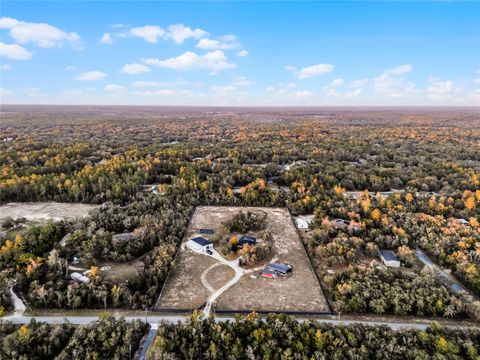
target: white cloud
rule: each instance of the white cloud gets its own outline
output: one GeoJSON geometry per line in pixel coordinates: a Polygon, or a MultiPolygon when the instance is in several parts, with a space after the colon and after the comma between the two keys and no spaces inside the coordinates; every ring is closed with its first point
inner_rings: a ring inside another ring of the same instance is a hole
{"type": "Polygon", "coordinates": [[[314,94],[313,92],[304,90],[305,91],[299,91],[294,94],[295,97],[298,98],[306,98],[310,97],[314,94]]]}
{"type": "Polygon", "coordinates": [[[193,95],[193,92],[189,90],[164,89],[163,89],[162,90],[148,91],[135,91],[131,93],[133,95],[151,97],[155,97],[172,96],[172,95],[179,96],[189,96],[193,95]]]}
{"type": "Polygon", "coordinates": [[[153,65],[158,67],[179,70],[185,70],[206,69],[211,71],[212,74],[222,70],[236,67],[236,65],[228,62],[224,52],[220,50],[216,50],[202,55],[199,55],[193,52],[188,51],[176,57],[161,60],[154,58],[142,59],[146,64],[153,65]]]}
{"type": "Polygon", "coordinates": [[[245,77],[243,76],[236,76],[238,77],[234,77],[232,84],[235,86],[250,86],[256,84],[245,77]]]}
{"type": "Polygon", "coordinates": [[[199,39],[209,34],[203,30],[198,28],[193,30],[189,27],[187,27],[182,24],[176,24],[168,26],[168,32],[165,38],[171,39],[177,44],[182,44],[185,40],[190,38],[199,39]]]}
{"type": "Polygon", "coordinates": [[[113,44],[113,40],[111,34],[107,32],[108,33],[104,33],[101,38],[100,41],[102,44],[113,44]]]}
{"type": "Polygon", "coordinates": [[[7,96],[12,94],[12,91],[8,89],[2,88],[0,88],[0,96],[7,96]]]}
{"type": "Polygon", "coordinates": [[[44,98],[48,96],[42,92],[39,88],[33,87],[29,87],[31,88],[24,88],[20,89],[22,92],[26,94],[26,96],[30,97],[31,98],[44,98]]]}
{"type": "Polygon", "coordinates": [[[344,80],[341,78],[337,78],[333,80],[332,79],[331,86],[338,87],[342,86],[344,84],[344,80]]]}
{"type": "Polygon", "coordinates": [[[1,42],[0,43],[0,56],[1,56],[16,60],[27,60],[31,58],[32,54],[27,50],[21,46],[16,44],[8,44],[1,42]]]}
{"type": "Polygon", "coordinates": [[[90,71],[81,74],[75,78],[75,80],[82,81],[93,81],[105,79],[104,78],[108,75],[103,72],[99,71],[90,71]]]}
{"type": "Polygon", "coordinates": [[[77,67],[73,66],[74,65],[70,65],[65,68],[69,71],[76,71],[78,70],[77,67]]]}
{"type": "Polygon", "coordinates": [[[477,106],[480,105],[480,89],[475,89],[469,96],[469,97],[477,106]]]}
{"type": "Polygon", "coordinates": [[[1,64],[0,66],[0,70],[3,71],[8,71],[12,70],[12,66],[9,64],[1,64]]]}
{"type": "Polygon", "coordinates": [[[239,51],[236,55],[240,57],[245,57],[249,55],[249,52],[246,50],[243,50],[239,51]]]}
{"type": "Polygon", "coordinates": [[[331,72],[334,70],[334,66],[331,64],[319,64],[311,66],[302,68],[298,71],[296,67],[289,65],[285,66],[286,70],[294,72],[296,76],[300,79],[304,79],[320,75],[331,72]]]}
{"type": "Polygon", "coordinates": [[[150,72],[150,68],[142,64],[134,63],[130,63],[132,64],[125,64],[120,71],[121,72],[127,74],[138,74],[150,72]]]}
{"type": "Polygon", "coordinates": [[[73,32],[68,33],[54,26],[43,23],[32,23],[21,21],[7,17],[2,17],[0,20],[0,29],[9,29],[9,34],[18,44],[23,44],[31,42],[42,48],[48,48],[61,46],[64,42],[68,42],[77,48],[79,45],[80,37],[77,33],[73,32]]]}
{"type": "Polygon", "coordinates": [[[139,27],[135,27],[130,29],[130,34],[136,37],[142,38],[146,41],[150,43],[157,43],[158,39],[164,37],[165,35],[165,31],[161,28],[159,26],[151,25],[145,25],[147,26],[139,27]]]}
{"type": "Polygon", "coordinates": [[[116,93],[122,92],[126,90],[126,88],[122,86],[115,84],[109,84],[104,87],[104,90],[109,92],[116,93]]]}
{"type": "Polygon", "coordinates": [[[366,84],[368,83],[369,79],[365,78],[361,78],[363,79],[356,79],[352,81],[349,83],[349,87],[354,88],[360,88],[366,84]]]}
{"type": "Polygon", "coordinates": [[[331,97],[333,97],[341,99],[352,99],[361,96],[363,92],[361,88],[354,89],[354,90],[343,93],[339,93],[336,89],[332,88],[326,88],[325,95],[331,97]]]}
{"type": "Polygon", "coordinates": [[[218,50],[216,49],[224,50],[233,49],[238,47],[239,45],[234,36],[228,36],[226,41],[212,40],[213,39],[204,38],[200,39],[196,46],[197,48],[213,50],[218,50]]]}
{"type": "Polygon", "coordinates": [[[480,78],[476,78],[478,79],[474,79],[474,83],[476,84],[480,84],[480,78]]]}
{"type": "Polygon", "coordinates": [[[187,84],[187,81],[183,80],[175,80],[177,81],[169,82],[148,81],[135,81],[133,84],[134,87],[153,87],[151,88],[158,87],[174,87],[187,84]]]}
{"type": "Polygon", "coordinates": [[[402,65],[384,70],[384,73],[394,75],[399,75],[410,72],[412,69],[412,65],[408,64],[404,64],[406,65],[402,65]]]}
{"type": "Polygon", "coordinates": [[[400,76],[398,76],[409,72],[413,69],[411,65],[407,64],[408,65],[401,65],[393,68],[385,69],[382,74],[373,79],[373,84],[375,93],[389,98],[404,98],[420,92],[413,83],[400,76]]]}
{"type": "Polygon", "coordinates": [[[279,104],[287,104],[291,103],[292,99],[299,100],[306,99],[311,97],[315,94],[311,91],[305,90],[296,90],[297,85],[292,82],[290,83],[279,83],[274,86],[267,87],[265,91],[269,95],[266,100],[268,102],[273,102],[279,104]]]}
{"type": "Polygon", "coordinates": [[[461,93],[463,89],[456,86],[454,82],[450,80],[445,81],[435,78],[428,79],[429,85],[426,90],[428,98],[436,101],[440,101],[453,100],[457,95],[461,93]]]}

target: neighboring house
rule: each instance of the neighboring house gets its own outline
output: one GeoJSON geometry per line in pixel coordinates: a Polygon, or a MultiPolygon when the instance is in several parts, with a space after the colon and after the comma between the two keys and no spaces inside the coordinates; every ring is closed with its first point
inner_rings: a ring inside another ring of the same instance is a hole
{"type": "Polygon", "coordinates": [[[380,253],[380,257],[385,266],[390,267],[400,267],[400,262],[399,260],[393,251],[389,250],[381,250],[380,253]]]}
{"type": "Polygon", "coordinates": [[[78,282],[85,283],[87,283],[91,280],[86,276],[76,272],[74,272],[70,274],[70,279],[71,279],[78,282]]]}
{"type": "Polygon", "coordinates": [[[186,246],[192,250],[199,253],[208,253],[212,251],[213,249],[213,243],[210,241],[204,238],[199,236],[200,237],[195,237],[191,239],[186,242],[186,246]]]}
{"type": "Polygon", "coordinates": [[[251,245],[256,245],[257,241],[257,240],[255,237],[244,235],[239,240],[237,244],[238,247],[242,247],[246,244],[251,245]]]}
{"type": "Polygon", "coordinates": [[[265,270],[272,271],[277,273],[277,275],[287,275],[287,274],[292,272],[292,266],[287,264],[277,263],[269,263],[265,266],[265,270]]]}
{"type": "Polygon", "coordinates": [[[294,218],[295,223],[297,228],[300,229],[308,229],[312,223],[314,219],[314,215],[306,215],[302,216],[298,216],[294,218]]]}

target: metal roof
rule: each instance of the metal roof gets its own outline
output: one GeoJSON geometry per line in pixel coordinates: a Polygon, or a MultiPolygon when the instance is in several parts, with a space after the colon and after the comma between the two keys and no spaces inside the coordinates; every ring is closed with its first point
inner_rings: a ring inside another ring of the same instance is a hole
{"type": "Polygon", "coordinates": [[[293,266],[285,264],[277,263],[268,263],[266,266],[266,268],[272,270],[283,273],[288,273],[286,272],[291,271],[292,267],[293,266]]]}
{"type": "Polygon", "coordinates": [[[195,237],[190,240],[202,246],[204,246],[212,244],[212,242],[202,237],[195,237]]]}
{"type": "Polygon", "coordinates": [[[390,250],[381,250],[381,256],[387,261],[398,261],[398,259],[394,252],[390,250]]]}

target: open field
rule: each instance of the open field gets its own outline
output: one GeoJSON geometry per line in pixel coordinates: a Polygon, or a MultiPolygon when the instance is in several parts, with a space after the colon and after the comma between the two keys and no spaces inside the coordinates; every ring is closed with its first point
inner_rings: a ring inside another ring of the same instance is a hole
{"type": "Polygon", "coordinates": [[[90,211],[99,207],[96,205],[69,203],[47,202],[13,202],[0,206],[0,222],[1,222],[8,218],[16,219],[21,217],[25,218],[29,221],[38,222],[44,222],[51,219],[57,221],[87,216],[90,211]]]}
{"type": "MultiPolygon", "coordinates": [[[[217,233],[225,232],[224,223],[241,211],[264,211],[267,215],[267,231],[272,234],[273,242],[272,258],[276,261],[291,264],[293,268],[293,274],[287,277],[280,277],[274,280],[262,278],[252,279],[246,274],[241,277],[239,281],[224,292],[217,301],[216,309],[222,311],[280,311],[327,312],[328,308],[325,299],[291,218],[290,214],[287,209],[279,208],[219,207],[197,207],[187,232],[184,242],[197,233],[200,228],[212,228],[217,233]]],[[[182,246],[166,284],[163,292],[157,303],[158,308],[179,310],[202,306],[206,301],[212,290],[217,290],[234,277],[233,271],[224,265],[216,265],[217,261],[210,257],[196,253],[182,246]]],[[[214,239],[216,235],[205,235],[206,238],[214,239]]]]}

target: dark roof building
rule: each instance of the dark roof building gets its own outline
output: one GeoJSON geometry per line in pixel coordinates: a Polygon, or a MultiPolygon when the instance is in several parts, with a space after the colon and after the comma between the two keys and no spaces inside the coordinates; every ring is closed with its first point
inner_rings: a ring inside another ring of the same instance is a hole
{"type": "Polygon", "coordinates": [[[292,266],[287,264],[275,263],[268,263],[265,268],[268,270],[274,271],[281,274],[286,274],[292,272],[292,266]]]}
{"type": "Polygon", "coordinates": [[[254,237],[245,235],[241,237],[238,242],[238,246],[241,247],[246,244],[251,245],[256,245],[257,241],[258,240],[254,237]]]}
{"type": "Polygon", "coordinates": [[[212,244],[212,242],[202,237],[196,237],[191,239],[191,241],[192,241],[203,247],[204,246],[206,246],[212,244]]]}

